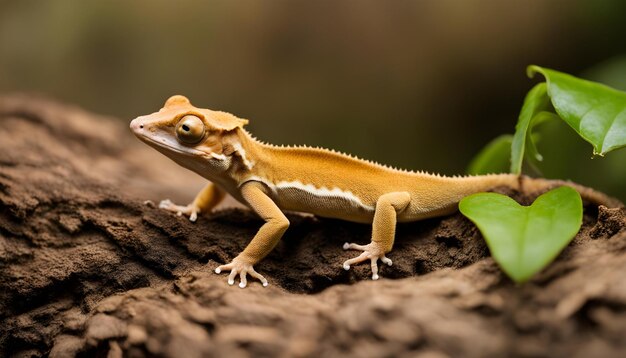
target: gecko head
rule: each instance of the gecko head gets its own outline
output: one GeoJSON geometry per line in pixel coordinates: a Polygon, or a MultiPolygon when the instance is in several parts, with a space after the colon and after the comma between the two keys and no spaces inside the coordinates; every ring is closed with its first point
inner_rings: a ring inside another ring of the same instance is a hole
{"type": "Polygon", "coordinates": [[[230,136],[238,129],[242,128],[248,121],[237,117],[229,113],[198,108],[193,106],[187,98],[178,94],[169,98],[158,112],[138,117],[131,121],[130,126],[133,133],[141,140],[180,164],[191,169],[198,167],[198,158],[205,159],[204,164],[211,163],[220,166],[215,162],[226,161],[228,153],[228,146],[224,138],[230,136]]]}

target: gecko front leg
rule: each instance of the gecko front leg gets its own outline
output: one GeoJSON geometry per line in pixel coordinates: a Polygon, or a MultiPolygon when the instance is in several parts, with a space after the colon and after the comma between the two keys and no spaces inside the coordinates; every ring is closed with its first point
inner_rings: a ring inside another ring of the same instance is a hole
{"type": "Polygon", "coordinates": [[[265,257],[274,248],[289,226],[289,221],[275,203],[266,193],[266,188],[262,183],[251,181],[244,184],[241,188],[241,194],[244,200],[248,203],[252,210],[258,214],[265,222],[248,245],[231,263],[217,267],[215,272],[219,274],[224,270],[231,271],[227,281],[230,285],[234,284],[236,276],[239,275],[241,289],[247,286],[247,273],[260,280],[264,287],[268,285],[268,281],[254,270],[253,266],[265,257]]]}
{"type": "Polygon", "coordinates": [[[164,200],[159,203],[159,208],[173,212],[180,216],[184,214],[184,215],[188,216],[190,221],[195,222],[199,213],[205,212],[209,212],[223,200],[225,196],[225,192],[221,189],[212,183],[208,183],[196,196],[192,203],[185,206],[175,204],[168,199],[164,200]]]}
{"type": "Polygon", "coordinates": [[[352,243],[344,243],[343,250],[353,249],[363,251],[361,255],[343,262],[343,268],[348,271],[351,265],[370,260],[372,272],[372,279],[376,281],[379,277],[378,272],[378,259],[391,267],[392,261],[384,255],[391,251],[394,242],[397,217],[397,213],[405,209],[410,202],[412,196],[407,192],[393,192],[381,196],[377,201],[374,216],[372,234],[372,241],[367,245],[359,245],[352,243]]]}

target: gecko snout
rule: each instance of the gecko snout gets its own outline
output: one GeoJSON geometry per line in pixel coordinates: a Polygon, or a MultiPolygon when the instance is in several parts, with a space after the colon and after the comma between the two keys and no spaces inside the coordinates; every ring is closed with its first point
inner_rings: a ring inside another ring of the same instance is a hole
{"type": "Polygon", "coordinates": [[[133,119],[130,123],[130,128],[133,132],[138,133],[144,128],[144,125],[141,117],[140,117],[133,119]]]}

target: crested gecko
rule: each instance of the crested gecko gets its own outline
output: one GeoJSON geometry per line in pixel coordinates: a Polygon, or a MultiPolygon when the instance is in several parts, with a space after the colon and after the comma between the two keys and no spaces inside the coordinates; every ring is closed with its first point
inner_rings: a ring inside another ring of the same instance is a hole
{"type": "MultiPolygon", "coordinates": [[[[352,265],[370,260],[373,281],[379,278],[378,260],[391,267],[393,261],[385,255],[392,250],[397,222],[408,222],[450,214],[456,211],[458,203],[465,196],[503,186],[518,189],[523,185],[539,190],[554,186],[555,182],[510,174],[452,177],[396,169],[330,150],[303,146],[276,146],[264,143],[251,136],[244,128],[248,121],[225,112],[197,108],[184,96],[176,95],[169,98],[158,112],[135,118],[129,126],[138,138],[182,166],[206,178],[209,182],[189,205],[183,206],[165,200],[158,204],[160,208],[189,216],[190,221],[195,221],[199,213],[209,212],[229,193],[237,200],[247,205],[265,221],[247,247],[229,263],[216,268],[215,272],[229,271],[228,284],[233,285],[238,274],[241,288],[247,287],[247,274],[259,280],[265,287],[269,282],[253,268],[263,258],[276,246],[290,224],[283,211],[307,212],[319,216],[372,224],[371,242],[365,246],[346,242],[342,249],[362,251],[360,255],[345,261],[342,266],[347,271],[352,265]]],[[[587,188],[568,182],[557,182],[575,188],[589,200],[599,203],[615,203],[613,199],[587,188]]]]}

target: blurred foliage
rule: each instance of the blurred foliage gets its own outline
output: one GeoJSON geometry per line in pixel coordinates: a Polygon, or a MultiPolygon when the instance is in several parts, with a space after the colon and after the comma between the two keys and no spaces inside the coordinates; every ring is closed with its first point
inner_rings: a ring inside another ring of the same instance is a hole
{"type": "MultiPolygon", "coordinates": [[[[575,75],[614,56],[626,54],[626,2],[619,0],[554,0],[537,2],[486,0],[433,0],[390,2],[372,1],[234,1],[150,0],[70,1],[0,0],[0,92],[35,91],[128,121],[138,115],[157,110],[168,96],[178,93],[187,95],[199,106],[229,111],[251,120],[250,130],[260,138],[274,143],[322,145],[397,166],[452,174],[461,173],[474,154],[490,139],[512,130],[525,94],[531,86],[523,71],[528,63],[537,63],[575,75]]],[[[592,167],[580,167],[570,178],[617,194],[610,178],[594,178],[592,167]]],[[[546,175],[558,175],[560,160],[545,170],[546,175]]],[[[618,163],[611,173],[626,169],[618,163]]],[[[615,152],[601,162],[610,163],[615,152]]],[[[547,164],[550,151],[543,149],[547,164]]]]}
{"type": "Polygon", "coordinates": [[[501,173],[508,173],[510,167],[511,157],[511,147],[513,139],[513,135],[509,134],[504,134],[495,138],[486,145],[470,162],[468,166],[467,173],[471,175],[477,175],[501,173]]]}

